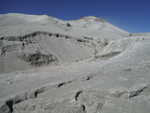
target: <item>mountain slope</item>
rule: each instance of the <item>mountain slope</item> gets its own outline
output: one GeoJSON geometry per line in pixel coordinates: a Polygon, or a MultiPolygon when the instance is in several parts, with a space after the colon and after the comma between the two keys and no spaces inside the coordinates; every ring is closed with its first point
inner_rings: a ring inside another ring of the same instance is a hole
{"type": "Polygon", "coordinates": [[[33,15],[17,14],[13,13],[11,14],[6,14],[0,15],[0,25],[1,53],[0,60],[1,64],[0,72],[7,72],[28,69],[34,66],[30,64],[38,63],[36,65],[47,64],[61,64],[67,62],[77,61],[89,58],[93,56],[94,51],[101,51],[106,44],[107,46],[108,40],[123,38],[123,36],[128,36],[128,33],[110,24],[104,20],[99,18],[93,17],[85,17],[78,20],[65,21],[44,15],[33,15]],[[49,58],[51,55],[57,59],[57,63],[50,62],[52,58],[49,58]],[[41,53],[38,57],[37,55],[37,51],[41,53]],[[28,61],[33,59],[34,61],[28,61]],[[14,66],[15,62],[17,64],[14,66]],[[35,57],[37,60],[35,61],[35,57]]]}
{"type": "Polygon", "coordinates": [[[104,20],[94,17],[85,17],[78,20],[69,21],[65,21],[44,15],[34,15],[16,14],[3,14],[5,15],[0,15],[0,34],[3,35],[7,36],[7,35],[11,36],[15,36],[22,35],[37,31],[41,31],[53,32],[72,35],[73,36],[92,36],[98,38],[112,38],[114,35],[117,39],[117,37],[125,36],[128,36],[128,33],[116,27],[104,20]],[[70,26],[67,26],[69,22],[70,26]]]}
{"type": "Polygon", "coordinates": [[[149,113],[150,109],[150,48],[150,37],[149,33],[134,33],[132,34],[120,29],[104,20],[93,16],[83,18],[76,20],[65,21],[44,15],[7,14],[3,15],[0,15],[0,93],[0,113],[149,113]]]}

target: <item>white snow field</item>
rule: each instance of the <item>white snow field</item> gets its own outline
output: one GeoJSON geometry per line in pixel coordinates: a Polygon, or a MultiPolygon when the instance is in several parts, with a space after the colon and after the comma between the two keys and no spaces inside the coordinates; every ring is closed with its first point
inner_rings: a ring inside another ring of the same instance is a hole
{"type": "Polygon", "coordinates": [[[44,15],[32,15],[11,13],[9,14],[1,14],[0,17],[0,113],[149,113],[150,111],[150,33],[137,33],[131,34],[111,24],[103,19],[91,16],[75,20],[66,21],[44,15]]]}

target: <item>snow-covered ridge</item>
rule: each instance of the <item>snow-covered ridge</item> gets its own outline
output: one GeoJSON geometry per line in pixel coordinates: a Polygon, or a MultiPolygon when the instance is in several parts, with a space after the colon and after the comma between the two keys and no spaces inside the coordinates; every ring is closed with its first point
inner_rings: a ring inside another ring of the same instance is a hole
{"type": "Polygon", "coordinates": [[[106,20],[98,17],[92,16],[87,16],[83,17],[79,18],[81,19],[73,20],[69,20],[72,21],[81,21],[94,22],[94,21],[97,22],[108,22],[106,20]]]}
{"type": "Polygon", "coordinates": [[[0,36],[10,36],[15,35],[17,36],[21,34],[27,34],[31,32],[40,31],[52,32],[56,32],[56,31],[62,34],[71,35],[76,37],[77,35],[78,37],[85,36],[90,36],[99,38],[101,37],[105,38],[110,39],[113,37],[114,37],[117,39],[122,37],[123,36],[128,36],[129,34],[129,33],[119,28],[100,18],[91,16],[81,18],[81,19],[67,21],[59,19],[45,15],[36,15],[18,14],[10,13],[8,14],[1,14],[0,17],[0,36]]]}

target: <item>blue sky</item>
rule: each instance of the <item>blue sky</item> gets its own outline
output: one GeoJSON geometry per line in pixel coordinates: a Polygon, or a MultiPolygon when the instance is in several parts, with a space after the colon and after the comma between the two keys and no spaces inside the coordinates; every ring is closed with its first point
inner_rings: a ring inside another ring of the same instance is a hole
{"type": "Polygon", "coordinates": [[[0,0],[0,13],[17,13],[38,14],[45,14],[56,17],[62,19],[68,20],[73,19],[77,19],[84,16],[94,16],[101,17],[105,19],[111,23],[117,26],[130,32],[150,32],[150,0],[0,0]]]}

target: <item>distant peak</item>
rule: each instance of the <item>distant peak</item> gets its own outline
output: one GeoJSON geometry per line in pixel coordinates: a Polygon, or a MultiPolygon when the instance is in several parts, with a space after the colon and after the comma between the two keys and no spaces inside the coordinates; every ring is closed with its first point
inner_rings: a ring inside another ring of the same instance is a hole
{"type": "Polygon", "coordinates": [[[86,16],[81,18],[80,19],[80,20],[91,21],[103,22],[107,22],[103,19],[98,17],[92,16],[86,16]]]}
{"type": "Polygon", "coordinates": [[[97,19],[99,17],[91,16],[85,16],[80,19],[97,19]]]}

